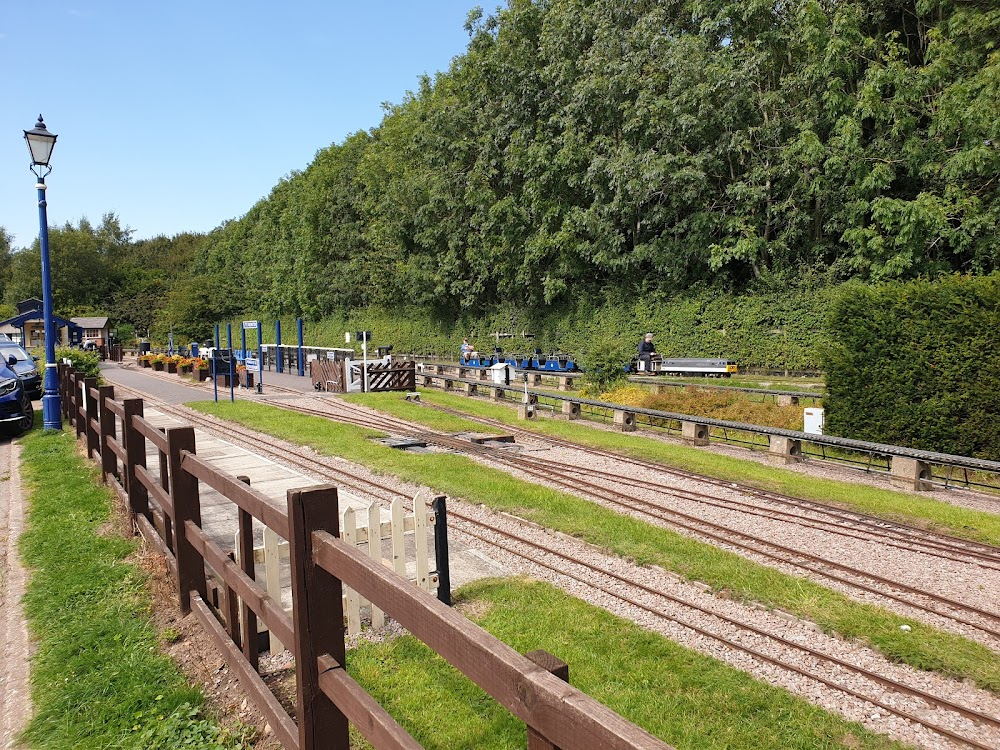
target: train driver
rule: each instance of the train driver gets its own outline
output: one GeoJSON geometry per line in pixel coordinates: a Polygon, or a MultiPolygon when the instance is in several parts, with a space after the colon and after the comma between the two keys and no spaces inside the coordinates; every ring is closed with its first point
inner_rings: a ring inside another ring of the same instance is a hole
{"type": "Polygon", "coordinates": [[[647,332],[638,347],[638,356],[639,362],[638,369],[641,371],[651,371],[650,359],[650,355],[656,352],[653,342],[653,333],[647,332]]]}
{"type": "Polygon", "coordinates": [[[473,353],[473,346],[469,342],[468,338],[465,338],[461,347],[460,357],[462,362],[467,362],[473,353]]]}

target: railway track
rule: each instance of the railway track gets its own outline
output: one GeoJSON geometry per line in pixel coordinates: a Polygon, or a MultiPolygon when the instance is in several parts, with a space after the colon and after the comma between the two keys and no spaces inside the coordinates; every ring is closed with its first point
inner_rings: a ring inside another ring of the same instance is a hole
{"type": "MultiPolygon", "coordinates": [[[[647,583],[634,566],[615,559],[596,564],[581,552],[587,545],[566,540],[556,545],[551,535],[531,524],[454,503],[449,509],[452,530],[491,553],[509,555],[521,560],[526,569],[571,588],[584,587],[600,597],[607,597],[670,626],[689,631],[732,652],[742,654],[765,669],[772,668],[794,681],[802,679],[861,704],[892,715],[956,746],[990,750],[1000,745],[1000,718],[968,702],[949,698],[897,677],[891,677],[767,629],[668,591],[664,586],[647,583]],[[624,566],[624,573],[614,569],[624,566]]],[[[398,497],[411,501],[409,494],[300,451],[274,447],[262,441],[248,440],[256,450],[326,479],[350,486],[355,492],[378,501],[398,497]]],[[[232,423],[157,402],[156,408],[232,438],[232,423]]],[[[384,430],[386,425],[353,408],[353,413],[339,415],[350,424],[384,430]]],[[[390,420],[395,428],[408,424],[398,420],[390,420]]],[[[338,417],[325,411],[327,418],[338,417]]]]}
{"type": "MultiPolygon", "coordinates": [[[[636,486],[639,482],[659,495],[692,498],[700,502],[739,507],[724,497],[681,490],[662,483],[625,480],[619,475],[561,462],[523,458],[510,452],[477,445],[472,442],[430,432],[394,417],[381,420],[358,408],[342,403],[337,405],[340,413],[284,403],[282,408],[346,422],[361,427],[378,430],[392,429],[446,449],[466,453],[526,474],[537,481],[556,485],[565,490],[702,538],[712,544],[721,546],[780,565],[787,565],[823,582],[833,582],[862,596],[873,595],[901,604],[919,616],[926,615],[959,625],[963,635],[970,627],[984,636],[977,639],[996,650],[1000,648],[1000,614],[908,583],[900,576],[892,577],[876,574],[815,554],[753,535],[676,510],[663,503],[637,497],[635,492],[616,489],[616,485],[636,486]],[[602,484],[581,478],[580,474],[600,477],[602,484]]],[[[912,534],[915,543],[899,542],[891,545],[913,553],[924,554],[995,571],[1000,565],[1000,550],[974,543],[968,554],[966,541],[903,525],[899,526],[912,534]]],[[[846,533],[836,520],[810,526],[834,533],[846,533]]],[[[864,540],[883,544],[887,532],[880,531],[864,540]]],[[[788,521],[788,513],[773,517],[757,508],[752,514],[788,521]]],[[[586,452],[616,459],[619,455],[597,451],[586,452]]],[[[778,495],[786,503],[795,499],[778,495]]],[[[537,434],[524,432],[533,439],[538,439],[537,434]]],[[[508,427],[499,422],[493,426],[508,427]]],[[[655,470],[660,467],[645,465],[655,470]]]]}

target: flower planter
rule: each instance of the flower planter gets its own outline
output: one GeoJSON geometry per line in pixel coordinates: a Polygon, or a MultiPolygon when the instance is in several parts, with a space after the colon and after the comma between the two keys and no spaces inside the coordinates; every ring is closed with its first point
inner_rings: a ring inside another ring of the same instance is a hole
{"type": "Polygon", "coordinates": [[[177,363],[173,362],[167,362],[167,372],[171,374],[176,374],[178,370],[177,363]]]}
{"type": "Polygon", "coordinates": [[[189,375],[192,371],[192,367],[189,365],[178,365],[178,373],[182,375],[189,375]]]}
{"type": "Polygon", "coordinates": [[[240,386],[244,388],[254,388],[254,374],[246,371],[242,371],[238,373],[240,386]]]}
{"type": "Polygon", "coordinates": [[[162,371],[164,368],[164,364],[161,362],[156,362],[152,363],[152,368],[156,371],[162,371]]]}
{"type": "Polygon", "coordinates": [[[140,360],[140,363],[141,367],[145,368],[149,368],[151,367],[151,363],[147,360],[142,359],[144,360],[140,360]]]}
{"type": "Polygon", "coordinates": [[[211,378],[211,370],[206,368],[207,369],[199,369],[195,370],[196,378],[198,382],[206,381],[211,378]]]}

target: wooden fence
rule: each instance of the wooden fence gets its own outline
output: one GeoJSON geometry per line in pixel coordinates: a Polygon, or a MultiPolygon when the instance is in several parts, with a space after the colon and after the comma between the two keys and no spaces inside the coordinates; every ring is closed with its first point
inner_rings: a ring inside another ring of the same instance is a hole
{"type": "Polygon", "coordinates": [[[568,684],[567,666],[543,651],[522,655],[341,537],[337,487],[327,485],[287,491],[286,508],[279,508],[242,478],[222,473],[196,454],[194,427],[187,426],[161,430],[144,419],[142,399],[115,400],[113,388],[79,376],[67,364],[59,367],[64,414],[101,467],[102,476],[131,513],[140,534],[165,557],[183,615],[193,612],[285,748],[349,750],[349,722],[377,749],[416,749],[421,747],[346,671],[343,587],[347,585],[406,628],[526,724],[528,750],[591,748],[607,750],[668,750],[668,746],[568,684]],[[288,541],[292,583],[292,616],[254,578],[253,518],[288,541]],[[296,694],[295,719],[286,712],[258,673],[258,622],[283,643],[291,644],[295,659],[296,694]],[[200,492],[203,484],[213,488],[237,506],[239,525],[237,540],[240,563],[202,530],[200,492]],[[156,447],[158,476],[146,467],[146,441],[156,447]],[[220,582],[218,598],[209,596],[210,575],[220,582]]]}
{"type": "MultiPolygon", "coordinates": [[[[348,360],[337,361],[316,359],[309,362],[309,370],[314,389],[331,392],[363,391],[364,367],[363,362],[348,360]]],[[[396,391],[413,391],[416,387],[415,362],[369,362],[367,367],[368,377],[368,391],[373,392],[396,391]]]]}

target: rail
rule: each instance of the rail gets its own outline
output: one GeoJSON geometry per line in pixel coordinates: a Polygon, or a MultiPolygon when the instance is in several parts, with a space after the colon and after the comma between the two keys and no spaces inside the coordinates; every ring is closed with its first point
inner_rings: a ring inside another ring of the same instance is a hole
{"type": "Polygon", "coordinates": [[[634,429],[638,423],[681,433],[684,438],[696,445],[706,445],[712,436],[726,441],[756,445],[755,436],[763,436],[767,442],[761,447],[772,448],[782,439],[785,456],[794,461],[808,457],[844,461],[862,468],[867,472],[887,473],[900,478],[900,484],[912,483],[914,490],[930,489],[930,485],[997,487],[969,476],[969,471],[996,477],[1000,476],[1000,462],[861,440],[669,412],[606,402],[527,387],[523,384],[495,385],[482,380],[448,375],[426,367],[417,380],[428,387],[440,380],[448,390],[462,384],[470,395],[478,394],[480,389],[488,388],[494,398],[520,402],[526,394],[531,405],[564,405],[562,413],[573,416],[587,412],[605,419],[611,418],[625,430],[634,429]],[[945,477],[933,475],[931,465],[948,470],[945,477]],[[842,452],[866,455],[868,460],[845,457],[842,452]],[[819,452],[805,453],[800,449],[803,444],[813,446],[819,452]],[[750,440],[729,436],[731,432],[752,435],[750,440]],[[952,478],[954,469],[962,472],[962,478],[952,478]]]}
{"type": "Polygon", "coordinates": [[[278,507],[244,478],[225,474],[197,455],[193,426],[160,429],[143,418],[143,400],[114,401],[113,387],[100,388],[65,364],[59,371],[66,417],[95,452],[104,477],[130,512],[140,533],[167,559],[181,613],[193,612],[285,748],[350,750],[349,723],[377,749],[421,747],[346,671],[342,591],[345,584],[387,612],[526,724],[529,750],[594,747],[622,750],[669,750],[669,746],[563,681],[567,666],[543,651],[523,656],[420,588],[339,538],[338,488],[328,485],[287,491],[285,508],[278,507]],[[288,539],[292,580],[292,617],[255,579],[252,523],[255,519],[288,539]],[[259,673],[258,623],[262,621],[277,638],[294,646],[296,688],[295,719],[282,706],[259,673]],[[201,484],[214,489],[238,508],[240,563],[203,531],[201,520],[201,484]],[[146,468],[146,443],[152,444],[159,463],[158,475],[146,468]],[[97,440],[88,433],[97,427],[97,440]]]}

